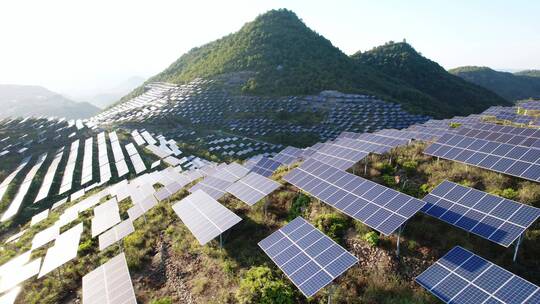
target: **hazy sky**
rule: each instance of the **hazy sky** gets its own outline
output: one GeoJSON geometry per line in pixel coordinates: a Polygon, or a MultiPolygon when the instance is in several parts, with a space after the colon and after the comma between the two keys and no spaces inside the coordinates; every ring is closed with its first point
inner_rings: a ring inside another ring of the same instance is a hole
{"type": "Polygon", "coordinates": [[[158,0],[146,1],[92,0],[88,1],[68,0],[64,1],[48,0],[1,0],[0,5],[0,83],[37,84],[62,93],[75,94],[115,86],[132,76],[148,77],[159,72],[188,50],[237,30],[246,22],[270,9],[284,7],[295,11],[309,27],[323,35],[347,54],[366,50],[390,40],[400,41],[404,38],[425,56],[448,68],[466,65],[479,65],[502,69],[540,69],[540,1],[531,0],[517,1],[361,1],[357,0],[345,1],[258,1],[254,0],[238,1],[170,1],[158,0]]]}

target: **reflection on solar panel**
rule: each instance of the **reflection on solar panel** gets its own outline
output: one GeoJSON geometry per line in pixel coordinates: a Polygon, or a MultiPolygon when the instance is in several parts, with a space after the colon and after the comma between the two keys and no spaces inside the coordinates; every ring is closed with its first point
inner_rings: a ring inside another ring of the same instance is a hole
{"type": "Polygon", "coordinates": [[[8,188],[8,187],[11,182],[20,171],[29,163],[30,159],[30,157],[26,157],[28,158],[23,159],[16,169],[9,175],[4,179],[0,185],[0,200],[2,199],[4,195],[8,188]]]}
{"type": "Polygon", "coordinates": [[[244,162],[243,166],[249,170],[251,170],[260,159],[263,158],[263,155],[259,154],[259,155],[254,156],[250,158],[244,162]]]}
{"type": "Polygon", "coordinates": [[[15,303],[15,301],[21,290],[21,288],[20,286],[16,286],[0,297],[0,303],[7,304],[11,304],[15,303]]]}
{"type": "Polygon", "coordinates": [[[71,146],[66,167],[65,167],[63,176],[60,188],[59,194],[62,194],[72,189],[72,184],[73,176],[76,164],[77,156],[78,156],[79,140],[75,140],[71,145],[71,146]]]}
{"type": "Polygon", "coordinates": [[[98,145],[98,153],[100,177],[100,183],[104,183],[108,181],[109,181],[112,176],[111,174],[108,156],[106,144],[105,132],[100,132],[97,137],[98,145]]]}
{"type": "Polygon", "coordinates": [[[317,160],[342,170],[346,170],[353,166],[356,163],[365,158],[369,154],[366,152],[357,150],[342,146],[337,143],[327,143],[322,145],[319,150],[312,154],[310,158],[317,160]]]}
{"type": "Polygon", "coordinates": [[[117,224],[121,221],[119,213],[119,209],[116,198],[113,198],[102,204],[94,208],[94,218],[92,218],[91,225],[92,237],[94,237],[109,229],[111,227],[117,224]]]}
{"type": "Polygon", "coordinates": [[[144,145],[146,143],[138,131],[139,130],[133,130],[131,133],[132,136],[134,140],[138,146],[144,145]]]}
{"type": "Polygon", "coordinates": [[[112,131],[114,132],[109,133],[109,137],[111,142],[111,145],[115,162],[116,170],[117,168],[118,177],[121,177],[125,175],[129,172],[129,170],[125,161],[124,155],[119,142],[116,132],[112,131]]]}
{"type": "Polygon", "coordinates": [[[540,209],[522,204],[454,183],[445,180],[423,199],[427,203],[422,210],[427,214],[435,217],[453,225],[507,247],[513,243],[525,230],[537,220],[540,215],[540,209]]]}
{"type": "Polygon", "coordinates": [[[86,138],[84,149],[83,164],[81,178],[81,185],[85,185],[93,179],[93,171],[92,173],[93,166],[92,162],[93,156],[93,138],[91,137],[87,139],[86,138]]]}
{"type": "Polygon", "coordinates": [[[60,226],[56,224],[52,226],[42,230],[34,235],[34,237],[32,240],[32,244],[31,249],[33,250],[42,246],[56,239],[60,233],[60,226]]]}
{"type": "Polygon", "coordinates": [[[197,190],[177,203],[172,206],[173,209],[183,222],[194,235],[202,246],[241,221],[241,218],[229,210],[203,191],[197,190]]]}
{"type": "Polygon", "coordinates": [[[311,297],[359,261],[358,259],[301,217],[300,216],[258,243],[263,250],[297,287],[307,297],[311,297]]]}
{"type": "Polygon", "coordinates": [[[446,303],[528,303],[540,303],[540,292],[539,287],[484,259],[463,248],[456,246],[434,264],[416,278],[416,282],[446,303]]]}
{"type": "Polygon", "coordinates": [[[272,180],[262,176],[256,173],[252,172],[247,175],[227,188],[226,191],[232,194],[244,202],[251,206],[253,205],[270,193],[279,188],[280,184],[272,180]]]}
{"type": "Polygon", "coordinates": [[[145,213],[157,204],[157,200],[152,196],[148,196],[148,197],[134,204],[131,208],[127,210],[127,212],[131,221],[134,221],[145,213]]]}
{"type": "Polygon", "coordinates": [[[288,146],[283,150],[273,157],[272,159],[284,165],[289,166],[293,164],[298,161],[303,153],[303,150],[294,147],[288,146]]]}
{"type": "Polygon", "coordinates": [[[401,139],[393,138],[377,134],[369,133],[362,133],[362,134],[350,132],[342,132],[336,141],[340,141],[344,139],[350,139],[346,141],[343,141],[342,145],[346,146],[346,144],[359,150],[380,154],[385,153],[389,151],[393,148],[403,145],[407,145],[409,143],[409,139],[401,139]],[[357,142],[356,143],[349,140],[351,139],[357,142]]]}
{"type": "Polygon", "coordinates": [[[2,269],[2,277],[0,277],[0,293],[5,292],[13,288],[17,285],[30,278],[34,276],[39,272],[41,264],[41,258],[37,258],[30,262],[22,265],[16,265],[12,268],[2,269]]]}
{"type": "Polygon", "coordinates": [[[229,182],[234,182],[243,177],[249,172],[249,170],[243,166],[237,163],[232,162],[228,165],[222,166],[220,166],[218,171],[216,173],[212,174],[212,176],[229,182]]]}
{"type": "Polygon", "coordinates": [[[265,177],[268,177],[272,175],[279,166],[282,164],[274,160],[264,157],[257,162],[251,170],[251,172],[254,172],[265,177]]]}
{"type": "Polygon", "coordinates": [[[216,200],[222,197],[225,193],[225,189],[227,189],[232,183],[212,176],[208,176],[198,183],[189,189],[189,192],[193,193],[200,189],[202,190],[216,200]]]}
{"type": "Polygon", "coordinates": [[[109,230],[100,235],[99,236],[99,250],[102,251],[114,243],[119,241],[128,235],[134,232],[134,227],[131,219],[123,221],[109,230]]]}
{"type": "Polygon", "coordinates": [[[40,278],[55,269],[61,266],[65,263],[76,257],[79,243],[81,235],[83,231],[83,224],[81,223],[76,226],[66,231],[59,236],[57,238],[54,245],[48,249],[41,268],[38,278],[40,278]]]}
{"type": "Polygon", "coordinates": [[[148,145],[145,147],[157,156],[162,159],[172,154],[172,151],[169,150],[169,151],[163,149],[157,146],[148,144],[150,145],[148,145]]]}
{"type": "Polygon", "coordinates": [[[1,221],[3,222],[11,218],[18,213],[20,207],[29,189],[36,174],[46,159],[47,153],[40,155],[37,161],[27,174],[25,177],[16,194],[9,206],[2,216],[1,221]]]}
{"type": "Polygon", "coordinates": [[[142,136],[146,141],[149,145],[153,145],[158,142],[152,137],[148,131],[143,131],[141,134],[142,136]]]}
{"type": "Polygon", "coordinates": [[[39,191],[34,201],[34,203],[35,203],[47,197],[53,182],[55,173],[56,173],[58,167],[60,162],[63,155],[63,148],[62,151],[56,154],[56,155],[49,167],[44,178],[39,191]]]}
{"type": "Polygon", "coordinates": [[[446,134],[440,138],[434,143],[424,150],[424,154],[464,163],[515,176],[535,181],[540,181],[540,150],[532,148],[528,148],[468,137],[460,135],[446,134]]]}
{"type": "Polygon", "coordinates": [[[395,231],[424,206],[424,202],[407,195],[352,174],[343,171],[315,160],[308,159],[300,166],[284,177],[286,181],[303,190],[361,222],[386,235],[391,234],[395,231]]]}
{"type": "Polygon", "coordinates": [[[183,188],[183,185],[177,182],[171,182],[157,191],[154,195],[155,197],[158,201],[162,201],[171,197],[172,196],[177,192],[183,188]]]}
{"type": "Polygon", "coordinates": [[[129,271],[124,253],[121,253],[86,275],[82,279],[82,291],[83,295],[82,303],[85,304],[135,304],[137,303],[129,271]]]}
{"type": "Polygon", "coordinates": [[[146,170],[146,166],[143,161],[134,145],[131,143],[125,146],[135,170],[136,174],[138,174],[146,170]]]}

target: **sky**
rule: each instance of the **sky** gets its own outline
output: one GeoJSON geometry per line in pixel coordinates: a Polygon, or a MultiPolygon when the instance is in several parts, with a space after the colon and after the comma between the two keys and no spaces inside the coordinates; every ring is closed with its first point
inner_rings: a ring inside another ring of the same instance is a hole
{"type": "Polygon", "coordinates": [[[42,85],[54,91],[74,96],[88,94],[115,87],[132,76],[149,77],[158,73],[187,51],[240,29],[242,25],[270,9],[285,8],[292,10],[312,29],[321,34],[347,54],[368,50],[391,40],[398,41],[405,39],[418,51],[448,69],[465,65],[487,66],[503,70],[540,69],[540,1],[527,0],[505,1],[494,0],[414,1],[364,1],[360,0],[342,1],[297,0],[279,1],[248,0],[208,1],[154,0],[150,1],[98,0],[87,1],[77,0],[8,0],[0,2],[0,83],[42,85]]]}

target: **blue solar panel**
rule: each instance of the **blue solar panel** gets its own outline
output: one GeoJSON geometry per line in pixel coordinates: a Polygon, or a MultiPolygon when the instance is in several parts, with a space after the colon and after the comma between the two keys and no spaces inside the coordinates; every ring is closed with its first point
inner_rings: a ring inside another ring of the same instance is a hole
{"type": "Polygon", "coordinates": [[[303,154],[303,150],[294,147],[288,146],[283,150],[273,157],[272,159],[284,165],[289,166],[293,164],[299,160],[303,154]]]}
{"type": "Polygon", "coordinates": [[[525,230],[537,220],[540,215],[540,209],[499,197],[471,188],[447,181],[444,181],[423,199],[426,203],[422,211],[429,215],[440,219],[448,223],[507,247],[513,243],[525,230]]]}
{"type": "Polygon", "coordinates": [[[540,149],[530,147],[518,146],[480,139],[449,133],[441,137],[434,143],[424,150],[425,154],[433,156],[456,161],[472,165],[518,177],[534,181],[540,181],[540,149]]]}
{"type": "Polygon", "coordinates": [[[310,297],[330,283],[336,278],[358,262],[358,259],[301,217],[297,218],[261,241],[258,244],[262,249],[306,297],[310,297]]]}
{"type": "Polygon", "coordinates": [[[346,170],[352,167],[356,163],[365,158],[369,153],[367,152],[357,150],[353,148],[342,146],[337,143],[325,143],[309,157],[330,165],[334,167],[342,170],[346,170]]]}
{"type": "Polygon", "coordinates": [[[424,206],[425,202],[352,174],[343,171],[313,159],[308,159],[299,167],[291,171],[284,179],[288,182],[361,222],[386,235],[392,234],[404,223],[424,206]]]}
{"type": "Polygon", "coordinates": [[[540,288],[533,284],[515,275],[471,252],[460,247],[456,246],[445,255],[416,278],[416,282],[446,303],[540,303],[540,288]]]}
{"type": "Polygon", "coordinates": [[[262,157],[253,167],[250,172],[254,172],[265,177],[268,177],[272,175],[275,171],[282,164],[277,161],[264,157],[262,157]]]}

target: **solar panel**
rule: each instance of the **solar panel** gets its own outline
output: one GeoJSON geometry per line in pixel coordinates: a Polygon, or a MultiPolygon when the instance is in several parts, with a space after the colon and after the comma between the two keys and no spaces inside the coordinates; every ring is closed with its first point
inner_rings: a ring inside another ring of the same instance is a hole
{"type": "Polygon", "coordinates": [[[227,188],[226,191],[232,194],[244,202],[251,206],[253,205],[272,192],[278,188],[279,188],[280,184],[272,180],[262,176],[256,173],[250,173],[227,188]]]}
{"type": "Polygon", "coordinates": [[[55,269],[61,266],[72,259],[76,257],[80,238],[83,231],[83,224],[81,223],[59,235],[56,240],[54,245],[48,249],[38,276],[40,278],[55,269]]]}
{"type": "Polygon", "coordinates": [[[297,218],[261,241],[258,244],[262,249],[306,297],[311,297],[359,261],[358,259],[312,225],[301,217],[297,218]]]}
{"type": "Polygon", "coordinates": [[[303,153],[303,150],[290,146],[288,146],[283,150],[273,157],[272,159],[284,165],[289,166],[293,164],[298,161],[303,153]]]}
{"type": "Polygon", "coordinates": [[[0,199],[2,199],[10,184],[15,177],[29,162],[31,158],[29,156],[21,161],[21,162],[14,171],[5,178],[0,185],[0,199]]]}
{"type": "Polygon", "coordinates": [[[208,176],[188,190],[192,193],[200,189],[207,193],[209,195],[216,200],[222,197],[225,193],[225,189],[233,183],[212,176],[208,176]]]}
{"type": "Polygon", "coordinates": [[[107,230],[122,221],[119,214],[119,209],[116,198],[113,198],[102,204],[94,208],[94,217],[92,218],[91,225],[92,237],[96,236],[107,230]]]}
{"type": "Polygon", "coordinates": [[[243,177],[249,172],[249,170],[243,166],[237,163],[232,162],[228,165],[220,167],[218,171],[216,173],[212,174],[212,176],[229,182],[234,182],[243,177]]]}
{"type": "Polygon", "coordinates": [[[59,236],[60,232],[60,226],[56,224],[52,226],[42,230],[34,235],[34,237],[32,240],[32,244],[31,249],[33,250],[42,246],[54,240],[59,236]]]}
{"type": "Polygon", "coordinates": [[[70,150],[66,167],[65,167],[60,188],[59,194],[62,194],[70,190],[71,190],[74,171],[75,169],[77,157],[78,156],[79,140],[77,140],[72,143],[70,150]]]}
{"type": "Polygon", "coordinates": [[[533,130],[529,128],[524,128],[508,127],[504,129],[497,129],[493,130],[490,128],[486,130],[479,129],[485,124],[478,124],[478,129],[474,128],[474,126],[470,128],[465,127],[461,127],[457,130],[457,134],[469,137],[507,144],[514,146],[520,146],[528,148],[533,148],[540,149],[540,138],[538,137],[539,131],[526,132],[526,130],[533,130]]]}
{"type": "Polygon", "coordinates": [[[403,145],[407,145],[409,143],[409,139],[398,139],[385,136],[379,134],[367,133],[362,133],[362,134],[350,132],[343,132],[336,141],[341,143],[341,145],[347,146],[354,147],[359,150],[380,154],[385,153],[389,151],[393,148],[403,145]]]}
{"type": "Polygon", "coordinates": [[[100,235],[99,236],[99,250],[102,251],[109,247],[111,245],[119,241],[128,235],[134,232],[134,228],[131,218],[123,221],[109,230],[100,235]]]}
{"type": "Polygon", "coordinates": [[[34,201],[34,203],[35,203],[47,197],[53,182],[54,178],[54,176],[57,170],[63,155],[63,149],[62,152],[57,153],[55,157],[48,168],[38,193],[34,201]]]}
{"type": "Polygon", "coordinates": [[[360,151],[343,146],[336,143],[325,143],[321,147],[310,156],[310,158],[317,160],[342,170],[346,170],[353,166],[356,163],[363,159],[369,154],[368,152],[360,151]]]}
{"type": "Polygon", "coordinates": [[[82,279],[82,304],[126,304],[130,303],[135,304],[137,303],[129,271],[124,253],[119,254],[107,262],[84,276],[82,279]]]}
{"type": "Polygon", "coordinates": [[[0,277],[0,293],[5,292],[13,288],[17,285],[34,276],[39,272],[41,264],[41,258],[37,258],[30,262],[26,263],[22,265],[17,265],[12,268],[8,269],[2,269],[2,277],[0,277]]]}
{"type": "Polygon", "coordinates": [[[85,185],[93,179],[93,173],[92,171],[93,167],[92,163],[93,157],[92,158],[93,146],[93,138],[91,137],[87,139],[86,138],[84,149],[83,163],[82,167],[81,180],[81,185],[85,185]]]}
{"type": "Polygon", "coordinates": [[[136,174],[140,174],[142,172],[146,170],[146,166],[143,161],[134,145],[131,143],[125,146],[135,170],[136,174]]]}
{"type": "Polygon", "coordinates": [[[444,181],[423,199],[426,203],[422,210],[427,214],[442,220],[450,224],[487,239],[506,247],[510,245],[531,225],[537,220],[540,215],[540,209],[506,199],[448,181],[444,181]]]}
{"type": "Polygon", "coordinates": [[[300,167],[296,168],[284,177],[286,181],[303,190],[359,221],[386,235],[390,235],[395,231],[424,206],[424,202],[402,193],[349,173],[343,171],[313,159],[307,159],[300,167]]]}
{"type": "Polygon", "coordinates": [[[265,177],[268,177],[272,175],[281,165],[281,163],[277,161],[264,157],[262,157],[253,167],[250,172],[254,172],[265,177]]]}
{"type": "Polygon", "coordinates": [[[516,303],[540,303],[540,292],[539,287],[523,279],[475,254],[457,245],[445,255],[416,278],[416,282],[446,303],[516,303]]]}
{"type": "Polygon", "coordinates": [[[8,292],[1,296],[0,297],[0,303],[5,304],[11,304],[15,303],[15,301],[22,289],[20,286],[16,286],[8,291],[8,292]]]}
{"type": "Polygon", "coordinates": [[[515,176],[534,181],[540,181],[540,165],[538,161],[540,158],[540,150],[536,149],[510,145],[486,140],[473,138],[455,134],[446,134],[439,139],[424,150],[424,154],[451,160],[515,176]]]}
{"type": "Polygon", "coordinates": [[[49,209],[46,209],[41,212],[33,216],[31,220],[30,226],[36,225],[38,223],[42,221],[48,217],[49,213],[49,209]]]}
{"type": "Polygon", "coordinates": [[[174,211],[193,234],[202,246],[241,221],[242,219],[222,205],[202,190],[197,190],[177,203],[172,206],[174,211]]]}
{"type": "Polygon", "coordinates": [[[158,203],[156,199],[152,196],[148,196],[148,197],[144,199],[139,202],[135,203],[132,207],[127,210],[128,215],[131,221],[135,220],[141,216],[153,207],[158,203]]]}

